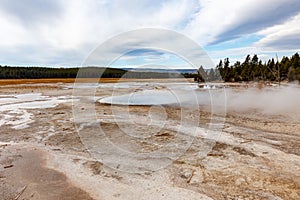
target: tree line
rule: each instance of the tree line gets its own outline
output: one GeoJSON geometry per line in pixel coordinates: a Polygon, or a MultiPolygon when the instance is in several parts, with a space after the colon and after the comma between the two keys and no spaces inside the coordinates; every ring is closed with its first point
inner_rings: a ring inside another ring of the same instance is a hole
{"type": "Polygon", "coordinates": [[[293,56],[289,57],[284,56],[280,61],[276,58],[269,59],[267,62],[262,62],[255,53],[252,57],[248,54],[243,62],[238,61],[231,65],[229,58],[224,58],[226,59],[220,61],[216,67],[216,69],[204,70],[202,66],[198,69],[198,76],[194,79],[199,82],[204,81],[209,81],[222,80],[226,82],[254,81],[281,81],[285,80],[290,81],[300,81],[300,57],[298,53],[295,53],[293,56]]]}
{"type": "Polygon", "coordinates": [[[231,65],[228,57],[219,62],[215,69],[206,70],[201,66],[198,70],[198,74],[186,73],[182,74],[178,73],[146,72],[133,71],[113,68],[89,67],[80,68],[76,67],[72,68],[61,68],[39,67],[20,67],[0,66],[0,79],[30,79],[53,78],[101,78],[170,78],[194,78],[194,80],[198,82],[222,80],[226,82],[253,81],[284,81],[282,80],[293,81],[298,80],[300,83],[300,56],[297,52],[293,56],[289,57],[284,56],[280,61],[276,58],[269,59],[267,62],[262,62],[255,53],[252,57],[248,54],[243,62],[238,61],[231,65]]]}
{"type": "Polygon", "coordinates": [[[32,79],[55,78],[135,78],[139,79],[146,78],[181,78],[185,76],[177,73],[171,73],[149,72],[142,72],[113,68],[96,67],[70,68],[61,68],[39,67],[21,67],[1,66],[0,64],[0,79],[32,79]]]}
{"type": "Polygon", "coordinates": [[[21,67],[1,66],[0,64],[0,79],[28,79],[49,78],[75,78],[77,74],[78,70],[78,68],[56,68],[36,67],[21,67]]]}

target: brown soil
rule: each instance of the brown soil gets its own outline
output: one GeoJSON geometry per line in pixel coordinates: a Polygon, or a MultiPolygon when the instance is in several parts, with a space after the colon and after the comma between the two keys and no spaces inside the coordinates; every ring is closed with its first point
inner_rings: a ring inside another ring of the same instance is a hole
{"type": "Polygon", "coordinates": [[[43,150],[31,147],[24,148],[22,145],[3,147],[2,153],[0,157],[0,166],[4,166],[4,169],[0,169],[1,176],[0,195],[1,199],[9,200],[10,199],[33,199],[56,200],[58,199],[65,200],[77,199],[88,200],[92,199],[87,193],[71,184],[64,174],[52,169],[48,169],[45,165],[44,153],[43,150]],[[5,168],[5,166],[9,166],[9,168],[5,168]]]}

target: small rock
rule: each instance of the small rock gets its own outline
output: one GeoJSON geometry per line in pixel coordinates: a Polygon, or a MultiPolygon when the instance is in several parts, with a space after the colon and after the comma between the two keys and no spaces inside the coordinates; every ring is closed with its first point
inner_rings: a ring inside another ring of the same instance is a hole
{"type": "Polygon", "coordinates": [[[201,172],[194,172],[192,177],[189,183],[192,184],[198,184],[203,182],[203,176],[201,172]]]}
{"type": "Polygon", "coordinates": [[[192,171],[184,171],[180,173],[180,177],[185,179],[189,179],[192,175],[192,171]]]}

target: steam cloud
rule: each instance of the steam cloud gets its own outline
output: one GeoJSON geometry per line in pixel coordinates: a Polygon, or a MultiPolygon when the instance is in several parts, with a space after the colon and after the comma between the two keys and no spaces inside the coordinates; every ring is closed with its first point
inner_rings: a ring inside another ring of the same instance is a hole
{"type": "Polygon", "coordinates": [[[198,101],[199,105],[205,105],[209,106],[211,104],[216,108],[226,107],[226,112],[230,112],[234,111],[239,112],[251,111],[255,111],[262,114],[269,115],[280,115],[294,119],[300,119],[300,88],[297,86],[288,85],[290,86],[272,87],[266,87],[262,89],[255,88],[241,89],[228,88],[224,89],[223,93],[221,94],[220,90],[215,91],[211,90],[205,94],[197,93],[198,101]]]}

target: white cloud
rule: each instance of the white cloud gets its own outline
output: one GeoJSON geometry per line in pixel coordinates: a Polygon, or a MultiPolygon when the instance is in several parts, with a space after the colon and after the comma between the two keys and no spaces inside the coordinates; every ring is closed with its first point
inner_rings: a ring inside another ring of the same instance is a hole
{"type": "Polygon", "coordinates": [[[15,20],[11,19],[7,19],[7,18],[4,13],[0,11],[0,22],[1,26],[0,37],[0,48],[8,48],[17,45],[22,45],[34,42],[31,37],[25,29],[15,20]]]}
{"type": "MultiPolygon", "coordinates": [[[[49,65],[54,64],[64,63],[71,60],[63,56],[69,56],[68,52],[76,51],[80,57],[75,58],[76,60],[71,61],[70,65],[79,65],[89,52],[103,42],[117,34],[134,29],[146,27],[155,27],[175,29],[187,20],[195,8],[194,4],[187,0],[179,1],[172,0],[163,2],[147,0],[145,1],[105,1],[83,0],[76,0],[72,1],[57,1],[57,7],[60,7],[61,11],[58,19],[55,13],[48,15],[49,20],[34,24],[36,26],[28,27],[26,22],[17,20],[13,13],[9,13],[6,9],[6,13],[2,12],[5,8],[0,2],[0,21],[3,31],[0,32],[0,43],[1,53],[0,60],[7,63],[26,62],[31,59],[31,63],[38,63],[41,57],[49,60],[49,65]],[[31,54],[23,54],[23,47],[27,47],[27,49],[34,49],[31,54]],[[17,55],[14,61],[8,60],[13,55],[17,55]],[[10,48],[10,51],[4,51],[3,48],[10,48]]],[[[28,13],[34,16],[28,19],[34,18],[37,22],[42,14],[39,12],[35,17],[35,13],[28,13]]],[[[15,5],[9,4],[10,7],[15,5]]],[[[18,15],[18,19],[22,17],[18,15]]]]}
{"type": "Polygon", "coordinates": [[[300,49],[300,26],[299,28],[300,20],[300,14],[297,15],[290,20],[282,24],[276,25],[263,30],[257,33],[264,36],[264,38],[259,41],[255,44],[256,46],[270,50],[276,51],[285,50],[292,50],[299,51],[300,49]]]}
{"type": "MultiPolygon", "coordinates": [[[[0,64],[6,63],[12,65],[17,63],[43,65],[79,65],[90,52],[100,44],[110,38],[120,33],[140,28],[154,27],[175,30],[187,35],[203,46],[216,42],[220,42],[244,35],[258,33],[265,37],[255,45],[263,50],[270,47],[275,48],[275,41],[286,41],[285,50],[298,43],[295,42],[300,33],[298,26],[299,22],[299,16],[294,18],[290,23],[286,21],[300,11],[298,0],[283,1],[279,0],[225,0],[212,0],[168,0],[164,1],[158,0],[133,0],[129,1],[115,0],[84,0],[62,1],[25,0],[20,4],[7,0],[0,2],[0,22],[1,26],[0,37],[0,64]]],[[[226,57],[224,53],[235,54],[233,53],[249,52],[246,47],[244,51],[237,51],[233,50],[213,52],[213,59],[226,57]]],[[[185,45],[166,37],[162,36],[155,41],[160,43],[169,42],[174,43],[180,48],[185,45]]],[[[281,45],[276,48],[284,47],[281,45]]]]}
{"type": "Polygon", "coordinates": [[[240,9],[246,3],[250,0],[242,1],[216,1],[204,0],[199,2],[200,6],[200,9],[198,13],[196,13],[194,17],[185,29],[185,32],[198,41],[203,45],[213,42],[216,38],[216,36],[220,34],[231,26],[237,17],[237,13],[236,10],[240,9]]]}
{"type": "Polygon", "coordinates": [[[215,1],[207,0],[200,0],[199,3],[201,6],[200,12],[196,14],[194,18],[186,28],[185,31],[202,44],[204,45],[216,42],[221,42],[239,37],[243,35],[252,34],[265,28],[278,24],[283,23],[291,17],[300,12],[300,5],[298,0],[291,0],[287,1],[277,0],[245,0],[241,1],[237,0],[215,1]]]}
{"type": "MultiPolygon", "coordinates": [[[[106,66],[110,64],[111,62],[129,52],[133,51],[137,49],[141,49],[156,50],[155,55],[165,54],[166,53],[173,54],[180,58],[179,60],[192,63],[196,67],[202,64],[205,66],[213,67],[213,64],[202,48],[195,42],[191,40],[183,35],[173,31],[158,29],[148,28],[128,32],[120,35],[105,42],[92,52],[83,65],[97,65],[106,66]]],[[[160,57],[160,59],[157,59],[158,65],[165,60],[164,58],[160,57]]],[[[173,61],[174,60],[170,59],[170,65],[174,65],[173,61]]],[[[151,52],[147,55],[154,55],[151,52]]],[[[147,59],[144,59],[146,64],[147,59]]],[[[191,67],[189,63],[186,64],[191,67]]],[[[152,63],[153,59],[152,58],[151,63],[152,63]]],[[[145,53],[143,56],[145,57],[145,53]]]]}

